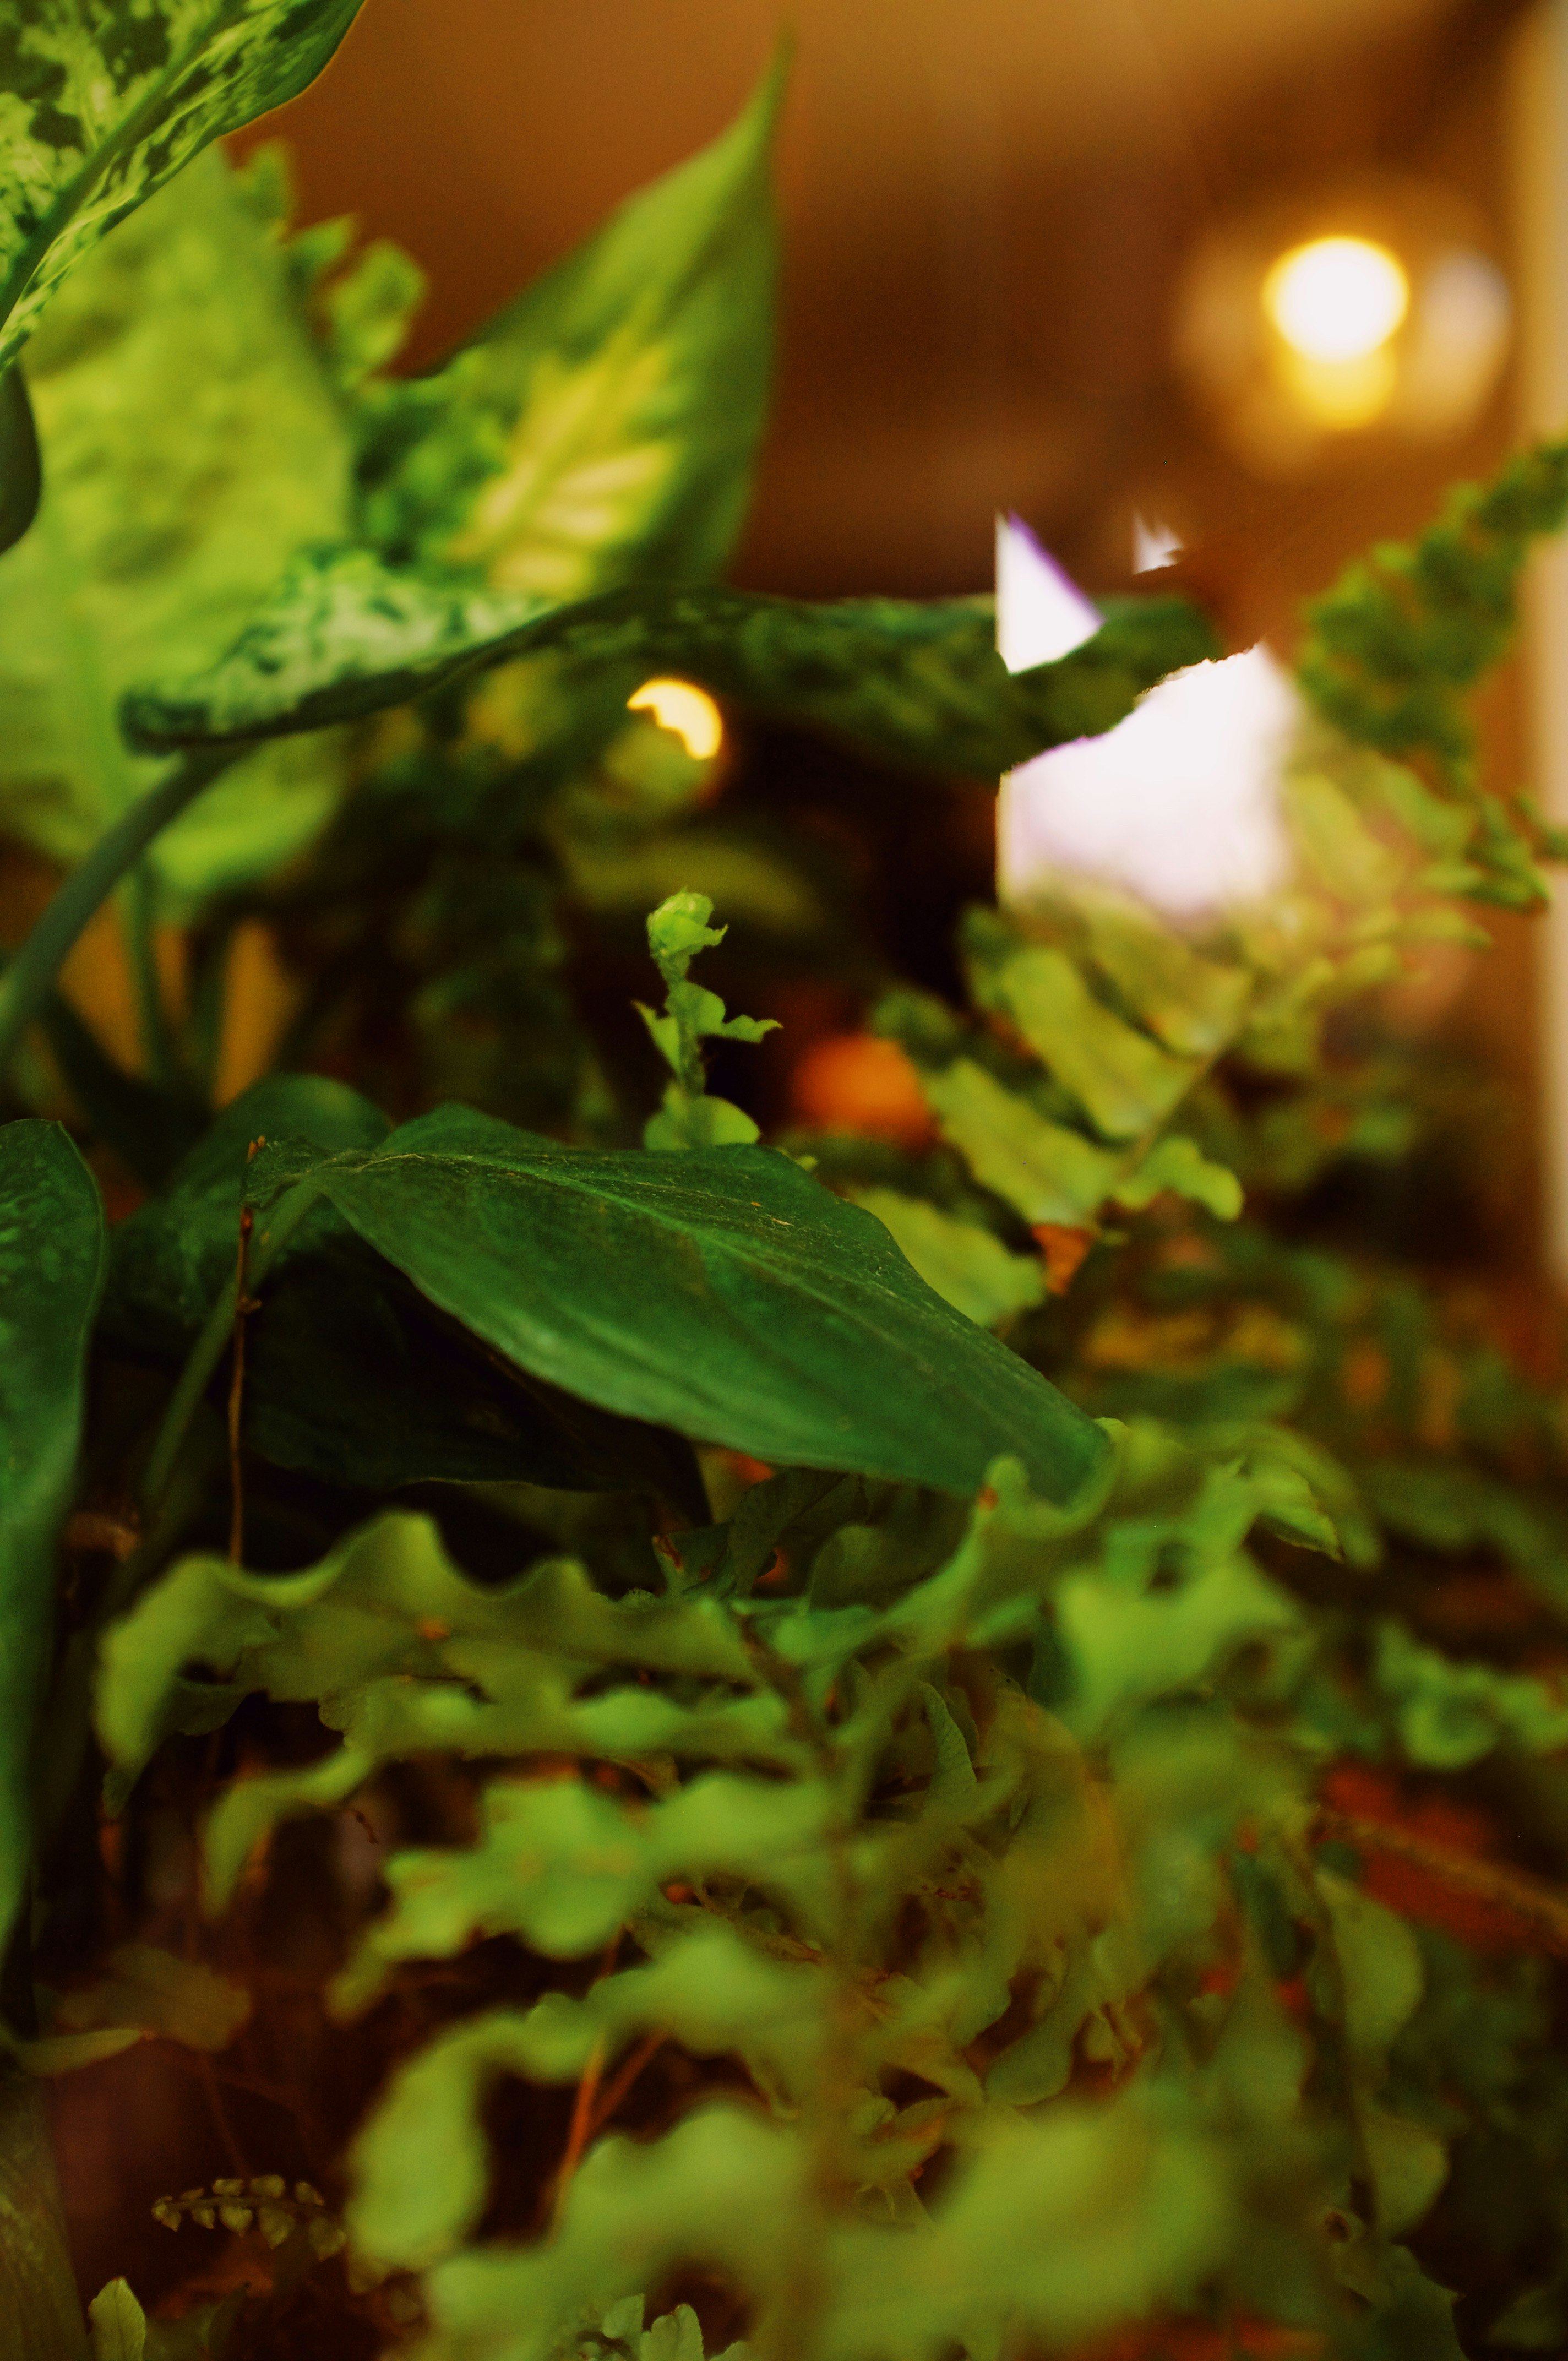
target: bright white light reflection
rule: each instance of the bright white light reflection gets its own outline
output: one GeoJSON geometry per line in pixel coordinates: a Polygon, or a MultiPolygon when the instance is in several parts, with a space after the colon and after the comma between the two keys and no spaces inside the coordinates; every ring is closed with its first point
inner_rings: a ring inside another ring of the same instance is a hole
{"type": "Polygon", "coordinates": [[[1133,573],[1136,576],[1167,569],[1183,554],[1184,545],[1180,539],[1168,525],[1157,520],[1151,526],[1140,513],[1135,511],[1133,537],[1133,573]]]}
{"type": "Polygon", "coordinates": [[[1261,896],[1282,883],[1289,860],[1277,799],[1281,766],[1299,718],[1299,697],[1287,675],[1261,644],[1245,654],[1190,667],[1155,687],[1116,730],[1048,751],[1003,778],[998,814],[998,888],[1003,903],[1024,906],[1062,871],[1092,876],[1131,892],[1172,917],[1193,917],[1261,896]]]}
{"type": "Polygon", "coordinates": [[[680,737],[687,754],[696,760],[705,760],[717,752],[723,740],[723,721],[718,707],[707,693],[695,685],[679,679],[660,677],[644,682],[627,701],[630,711],[649,711],[658,726],[680,737]]]}
{"type": "Polygon", "coordinates": [[[1401,263],[1387,247],[1365,238],[1341,236],[1319,238],[1290,250],[1274,264],[1263,284],[1263,307],[1286,342],[1303,357],[1321,364],[1364,359],[1387,342],[1403,322],[1410,302],[1409,282],[1401,263]]]}
{"type": "Polygon", "coordinates": [[[1094,637],[1104,619],[1018,517],[996,516],[996,620],[998,650],[1010,674],[1059,659],[1094,637]]]}

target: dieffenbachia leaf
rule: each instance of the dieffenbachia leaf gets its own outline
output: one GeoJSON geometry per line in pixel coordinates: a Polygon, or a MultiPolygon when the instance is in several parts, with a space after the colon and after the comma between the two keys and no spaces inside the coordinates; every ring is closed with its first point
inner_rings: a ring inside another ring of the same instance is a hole
{"type": "Polygon", "coordinates": [[[224,658],[203,672],[132,691],[121,711],[130,742],[151,751],[228,743],[314,729],[401,703],[479,668],[521,655],[553,651],[582,665],[674,671],[752,708],[822,726],[900,763],[993,775],[1045,748],[1111,728],[1158,678],[1212,652],[1209,625],[1179,599],[1115,602],[1097,637],[1059,662],[1009,675],[997,653],[989,600],[805,602],[705,585],[639,585],[565,606],[481,587],[461,576],[386,566],[363,548],[303,555],[224,658]]]}
{"type": "Polygon", "coordinates": [[[110,229],[211,142],[296,95],[326,64],[356,13],[360,0],[97,0],[0,1],[0,56],[5,162],[0,182],[0,368],[15,358],[55,287],[110,229]]]}
{"type": "Polygon", "coordinates": [[[707,148],[627,201],[607,224],[515,300],[440,372],[367,388],[361,411],[360,527],[386,555],[468,566],[493,588],[557,601],[585,598],[632,578],[698,579],[718,572],[741,524],[770,386],[777,243],[769,161],[784,76],[781,57],[734,124],[707,148]]]}
{"type": "MultiPolygon", "coordinates": [[[[61,290],[21,362],[36,414],[48,484],[36,528],[0,561],[0,826],[61,863],[79,862],[108,824],[158,783],[162,766],[128,753],[115,725],[117,697],[155,661],[202,665],[222,652],[297,550],[348,523],[349,434],[320,350],[294,298],[286,258],[252,189],[216,154],[203,158],[104,241],[61,290]]],[[[151,855],[164,887],[185,902],[248,881],[293,851],[319,828],[338,792],[337,747],[327,741],[264,752],[214,786],[159,838],[151,855]]]]}
{"type": "MultiPolygon", "coordinates": [[[[330,1204],[431,1301],[522,1369],[592,1403],[773,1461],[839,1468],[970,1494],[999,1453],[1019,1457],[1036,1488],[1056,1500],[1072,1496],[1109,1451],[1102,1433],[1027,1365],[941,1300],[916,1276],[880,1222],[838,1199],[776,1151],[741,1146],[666,1155],[571,1149],[455,1106],[414,1120],[376,1148],[309,1161],[294,1187],[330,1204]]],[[[262,1210],[254,1236],[263,1257],[271,1213],[262,1210]]]]}
{"type": "Polygon", "coordinates": [[[0,1128],[0,1949],[4,1949],[26,1893],[30,1849],[29,1753],[52,1632],[54,1542],[76,1472],[87,1341],[101,1281],[106,1232],[96,1186],[67,1133],[52,1123],[22,1120],[0,1128]]]}

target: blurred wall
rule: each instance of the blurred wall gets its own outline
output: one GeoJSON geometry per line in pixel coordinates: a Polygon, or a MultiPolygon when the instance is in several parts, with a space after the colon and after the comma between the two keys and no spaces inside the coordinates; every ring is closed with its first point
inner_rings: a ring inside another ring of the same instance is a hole
{"type": "Polygon", "coordinates": [[[1172,280],[1200,228],[1229,209],[1374,161],[1450,173],[1492,200],[1496,59],[1512,0],[368,0],[338,59],[312,91],[269,124],[292,141],[308,213],[357,212],[367,232],[399,237],[433,275],[416,356],[432,359],[637,186],[720,128],[760,71],[783,19],[796,30],[796,66],[783,147],[787,286],[776,416],[740,571],[749,581],[805,592],[983,587],[994,507],[1017,507],[1092,574],[1120,567],[1128,488],[1167,489],[1189,527],[1288,547],[1283,572],[1292,585],[1365,536],[1420,513],[1431,480],[1468,456],[1277,492],[1216,467],[1172,383],[1167,359],[1172,280]]]}
{"type": "MultiPolygon", "coordinates": [[[[1373,540],[1418,529],[1453,479],[1491,468],[1517,432],[1512,382],[1463,437],[1421,447],[1371,442],[1286,478],[1256,476],[1226,454],[1179,384],[1170,358],[1173,301],[1181,266],[1205,230],[1292,192],[1307,194],[1371,170],[1434,180],[1471,204],[1508,260],[1514,223],[1511,43],[1532,11],[1522,0],[369,0],[337,60],[310,93],[247,136],[290,138],[308,216],[345,211],[411,248],[433,279],[413,357],[431,361],[598,220],[620,196],[713,135],[741,102],[787,16],[797,53],[782,152],[786,288],[775,413],[737,576],[756,587],[817,595],[876,589],[915,594],[989,588],[992,511],[1018,509],[1091,588],[1125,580],[1133,504],[1169,518],[1194,548],[1193,576],[1236,644],[1266,631],[1288,647],[1299,602],[1373,540]]],[[[1496,956],[1411,1004],[1408,1017],[1477,1051],[1527,1105],[1537,1087],[1535,949],[1529,923],[1501,918],[1496,956]]],[[[1533,1156],[1498,1148],[1497,1235],[1528,1256],[1539,1230],[1533,1156]]],[[[1516,777],[1525,758],[1518,691],[1506,683],[1488,702],[1493,760],[1516,777]]]]}

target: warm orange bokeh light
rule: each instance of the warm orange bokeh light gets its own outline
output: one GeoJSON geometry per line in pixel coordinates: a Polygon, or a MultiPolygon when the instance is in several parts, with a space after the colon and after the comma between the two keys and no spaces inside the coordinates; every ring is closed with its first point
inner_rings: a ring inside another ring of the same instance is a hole
{"type": "Polygon", "coordinates": [[[806,1050],[794,1071],[791,1086],[792,1112],[798,1122],[824,1131],[852,1130],[905,1147],[921,1147],[933,1136],[933,1122],[914,1065],[896,1043],[860,1032],[820,1039],[806,1050]]]}

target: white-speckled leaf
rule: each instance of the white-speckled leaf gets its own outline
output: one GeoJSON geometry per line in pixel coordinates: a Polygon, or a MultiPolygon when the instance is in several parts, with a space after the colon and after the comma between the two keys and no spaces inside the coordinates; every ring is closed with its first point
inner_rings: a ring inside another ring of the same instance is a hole
{"type": "Polygon", "coordinates": [[[110,229],[208,144],[295,95],[325,65],[356,13],[360,0],[0,0],[0,368],[15,357],[55,287],[110,229]]]}
{"type": "Polygon", "coordinates": [[[385,566],[364,549],[305,554],[227,654],[204,672],[132,691],[121,711],[130,741],[152,749],[228,742],[323,727],[398,704],[483,665],[551,649],[581,664],[676,671],[752,707],[819,724],[900,762],[983,775],[1003,771],[1047,745],[1108,729],[1165,672],[1200,658],[1212,644],[1207,624],[1180,600],[1126,601],[1091,643],[1057,664],[1010,676],[996,653],[990,602],[862,599],[816,604],[708,586],[636,585],[570,606],[477,587],[460,576],[385,566]]]}
{"type": "Polygon", "coordinates": [[[371,541],[396,555],[470,567],[493,588],[555,602],[580,598],[633,578],[703,579],[725,563],[743,516],[770,385],[778,243],[769,161],[784,78],[781,57],[734,123],[708,146],[630,198],[601,228],[511,302],[437,376],[382,387],[374,396],[364,464],[364,526],[371,541]]]}

